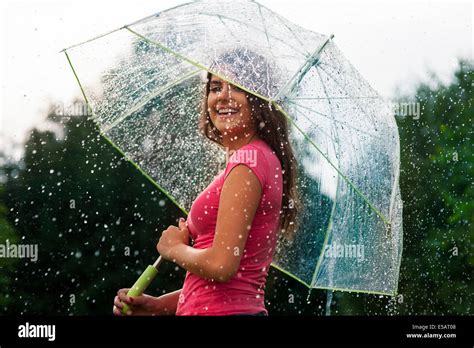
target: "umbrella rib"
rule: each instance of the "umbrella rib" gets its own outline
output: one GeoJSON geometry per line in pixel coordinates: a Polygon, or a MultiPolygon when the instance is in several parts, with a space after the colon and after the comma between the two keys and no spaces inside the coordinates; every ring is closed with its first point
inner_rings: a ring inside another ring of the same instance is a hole
{"type": "Polygon", "coordinates": [[[337,70],[337,68],[333,66],[332,65],[327,63],[328,62],[323,61],[319,64],[324,65],[331,68],[335,70],[337,70]]]}
{"type": "MultiPolygon", "coordinates": [[[[322,262],[324,257],[324,253],[330,236],[332,232],[332,228],[334,215],[338,199],[339,191],[340,176],[338,176],[336,188],[336,193],[328,223],[326,230],[325,237],[321,251],[316,266],[311,284],[312,285],[316,283],[316,280],[319,273],[322,262]]],[[[327,100],[331,114],[333,123],[335,120],[332,109],[331,101],[328,96],[326,88],[323,82],[318,70],[316,70],[321,81],[324,93],[328,99],[327,100]]],[[[339,151],[339,141],[337,141],[338,149],[339,151]]],[[[336,155],[340,153],[335,151],[336,155]]],[[[337,133],[336,136],[337,138],[337,133]]]]}
{"type": "MultiPolygon", "coordinates": [[[[155,82],[155,81],[154,77],[150,76],[149,80],[142,82],[144,83],[134,90],[129,93],[131,94],[135,94],[142,90],[143,90],[147,89],[149,85],[155,82]]],[[[123,78],[123,79],[128,80],[126,79],[130,76],[134,76],[136,71],[138,71],[143,68],[138,66],[134,67],[133,67],[128,70],[123,78]]],[[[114,79],[117,76],[122,76],[118,74],[108,74],[108,75],[109,76],[113,76],[114,79]]],[[[102,76],[108,76],[104,75],[102,76]]]]}
{"type": "MultiPolygon", "coordinates": [[[[339,83],[334,77],[321,66],[318,67],[318,68],[324,71],[336,84],[340,89],[342,92],[348,96],[348,98],[352,98],[351,97],[339,83]]],[[[375,128],[376,128],[375,123],[370,113],[364,108],[358,104],[356,104],[359,109],[369,115],[370,118],[375,128]]],[[[373,99],[380,99],[377,97],[373,99]]]]}
{"type": "Polygon", "coordinates": [[[84,89],[75,70],[71,60],[68,53],[67,54],[67,50],[65,50],[63,51],[71,68],[73,73],[80,88],[82,94],[85,100],[87,106],[91,115],[93,115],[93,119],[94,118],[93,111],[90,105],[84,89]]]}
{"type": "MultiPolygon", "coordinates": [[[[285,19],[283,18],[277,13],[271,10],[257,2],[253,0],[252,0],[259,8],[263,8],[269,12],[283,24],[290,32],[296,40],[301,46],[303,48],[305,47],[305,43],[304,45],[299,38],[294,32],[288,25],[285,21],[285,19]]],[[[308,56],[310,55],[310,52],[305,52],[305,55],[308,56]]],[[[299,28],[302,29],[304,28],[299,28]]]]}
{"type": "Polygon", "coordinates": [[[145,21],[150,18],[157,17],[159,14],[168,12],[169,11],[194,3],[194,1],[178,5],[174,7],[166,9],[166,10],[158,12],[152,15],[148,16],[129,24],[97,36],[85,41],[79,43],[68,47],[61,50],[60,53],[64,52],[65,51],[76,47],[96,40],[123,29],[127,27],[128,26],[134,25],[139,23],[145,21]]]}
{"type": "Polygon", "coordinates": [[[315,286],[314,289],[332,290],[337,291],[360,293],[364,293],[378,295],[391,296],[395,296],[397,293],[396,289],[393,293],[378,291],[373,291],[356,289],[340,288],[331,287],[315,286]]]}
{"type": "Polygon", "coordinates": [[[218,17],[219,20],[226,28],[233,37],[238,40],[238,37],[235,35],[233,31],[222,18],[218,17]]]}
{"type": "Polygon", "coordinates": [[[301,81],[302,77],[306,74],[309,69],[318,63],[320,55],[326,46],[329,42],[335,35],[331,34],[320,47],[317,48],[313,53],[296,72],[287,82],[280,90],[277,94],[274,99],[277,100],[285,93],[290,90],[290,94],[294,87],[301,81]]]}
{"type": "Polygon", "coordinates": [[[331,212],[326,230],[325,237],[322,247],[320,255],[317,262],[315,270],[313,274],[313,278],[311,282],[311,287],[316,284],[316,280],[320,269],[323,258],[327,243],[328,243],[329,237],[332,231],[333,219],[336,207],[338,194],[339,194],[339,181],[340,177],[338,177],[336,189],[336,194],[331,211],[331,212]]]}
{"type": "MultiPolygon", "coordinates": [[[[322,67],[322,65],[319,65],[318,68],[320,69],[330,77],[339,87],[347,96],[349,98],[360,98],[358,99],[365,98],[370,98],[368,97],[354,97],[349,95],[345,90],[339,83],[335,77],[332,74],[322,67]]],[[[375,99],[380,98],[378,95],[374,95],[373,98],[375,99]]],[[[369,84],[368,87],[372,89],[369,84]]]]}
{"type": "Polygon", "coordinates": [[[261,11],[261,7],[259,6],[258,6],[260,18],[261,18],[264,31],[269,48],[271,49],[271,47],[268,32],[266,27],[265,22],[263,15],[261,11]]]}
{"type": "Polygon", "coordinates": [[[74,45],[70,46],[59,51],[59,53],[61,53],[74,48],[81,45],[86,44],[106,36],[110,34],[114,33],[123,29],[125,27],[121,27],[116,29],[115,29],[105,33],[92,38],[74,45]]]}
{"type": "MultiPolygon", "coordinates": [[[[264,30],[270,53],[272,57],[273,61],[277,61],[273,53],[272,46],[270,42],[269,36],[266,24],[265,25],[265,20],[262,13],[261,8],[261,6],[258,6],[259,12],[264,30]]],[[[267,90],[270,90],[269,82],[267,79],[267,90]]],[[[268,75],[268,66],[266,66],[267,71],[266,72],[268,75]]]]}
{"type": "MultiPolygon", "coordinates": [[[[169,12],[173,10],[196,3],[198,1],[190,1],[192,2],[188,2],[181,4],[177,5],[173,7],[167,8],[166,10],[160,11],[154,14],[143,18],[134,22],[130,23],[125,26],[130,26],[138,24],[147,20],[154,17],[158,17],[161,14],[169,12]]],[[[124,28],[123,26],[121,29],[124,28]]]]}
{"type": "Polygon", "coordinates": [[[323,134],[330,139],[335,142],[336,142],[336,139],[332,137],[332,136],[328,134],[319,126],[315,123],[307,116],[303,113],[300,114],[307,120],[323,134]]]}
{"type": "MultiPolygon", "coordinates": [[[[201,12],[197,13],[205,16],[216,17],[236,22],[246,27],[254,29],[261,32],[265,32],[263,30],[259,28],[244,22],[225,16],[217,14],[213,14],[201,12]]],[[[307,54],[303,52],[302,52],[297,48],[291,45],[287,42],[279,38],[272,35],[270,35],[271,37],[280,42],[286,46],[292,49],[299,54],[305,57],[306,59],[307,55],[307,54]]]]}
{"type": "MultiPolygon", "coordinates": [[[[350,96],[346,91],[339,83],[334,77],[334,76],[327,71],[320,65],[318,68],[325,72],[334,82],[339,88],[342,92],[350,98],[350,96]]],[[[371,114],[371,113],[359,104],[357,103],[354,104],[358,107],[356,108],[360,109],[363,112],[368,115],[373,126],[377,129],[376,123],[371,114]]],[[[373,98],[376,99],[380,99],[378,96],[377,98],[373,98]]],[[[371,89],[370,85],[369,86],[371,89]]]]}
{"type": "Polygon", "coordinates": [[[333,164],[332,162],[307,135],[292,119],[282,107],[277,103],[274,100],[273,103],[278,110],[283,113],[293,126],[305,137],[307,141],[311,143],[313,146],[339,174],[361,197],[368,205],[382,220],[385,224],[390,225],[391,223],[368,199],[352,182],[352,181],[343,174],[338,167],[333,164]]]}
{"type": "Polygon", "coordinates": [[[379,97],[373,96],[370,96],[366,97],[328,97],[301,97],[291,98],[294,100],[321,100],[332,99],[330,100],[339,99],[379,99],[379,97]]]}
{"type": "Polygon", "coordinates": [[[265,20],[261,11],[261,8],[262,7],[258,6],[260,16],[262,21],[262,25],[263,25],[266,38],[270,52],[271,55],[274,61],[276,61],[276,60],[273,53],[272,46],[270,42],[269,36],[266,24],[265,25],[265,20]]]}
{"type": "Polygon", "coordinates": [[[109,138],[105,134],[100,132],[100,126],[96,123],[98,127],[99,132],[102,137],[113,147],[130,163],[142,174],[168,198],[173,203],[184,213],[188,215],[189,213],[184,207],[180,205],[170,193],[163,188],[152,178],[137,164],[126,154],[109,138]]]}
{"type": "MultiPolygon", "coordinates": [[[[138,72],[144,68],[139,65],[135,65],[137,66],[129,67],[127,65],[127,71],[121,75],[125,75],[125,78],[128,78],[128,76],[132,76],[132,77],[136,74],[137,70],[138,72]]],[[[148,85],[149,84],[154,81],[153,77],[150,77],[150,79],[144,83],[144,84],[134,91],[134,92],[138,92],[141,89],[143,89],[147,87],[148,85]]],[[[122,76],[119,74],[107,74],[110,76],[122,76]]]]}
{"type": "MultiPolygon", "coordinates": [[[[368,97],[360,97],[350,96],[345,90],[338,82],[334,75],[322,66],[324,65],[333,69],[335,69],[334,67],[324,62],[320,62],[322,63],[317,67],[324,71],[324,73],[328,75],[331,79],[335,81],[335,82],[340,88],[348,97],[349,98],[370,98],[368,97]]],[[[364,82],[366,83],[367,87],[368,88],[374,92],[373,98],[375,99],[380,98],[370,85],[365,80],[364,82]]],[[[355,73],[360,75],[355,68],[354,69],[355,73]]]]}
{"type": "MultiPolygon", "coordinates": [[[[309,108],[294,102],[292,100],[288,100],[288,102],[296,106],[297,107],[304,109],[322,116],[337,123],[339,123],[347,127],[355,130],[377,139],[381,139],[381,138],[374,135],[363,130],[361,130],[349,124],[342,121],[336,119],[332,119],[328,116],[315,110],[313,110],[309,108]]],[[[317,126],[315,123],[308,118],[309,121],[316,126],[317,126]]]]}
{"type": "Polygon", "coordinates": [[[305,282],[292,273],[282,268],[275,263],[272,263],[271,266],[281,272],[297,281],[305,286],[310,289],[316,289],[329,290],[346,292],[353,293],[363,293],[379,295],[390,296],[395,296],[397,293],[397,289],[392,293],[380,291],[374,291],[357,289],[345,288],[328,287],[320,286],[314,286],[305,282]]]}
{"type": "MultiPolygon", "coordinates": [[[[296,40],[297,41],[301,44],[302,47],[306,47],[305,46],[301,41],[300,39],[295,33],[283,20],[284,19],[279,16],[280,15],[276,15],[276,17],[290,32],[296,40]]],[[[306,55],[310,55],[310,52],[306,51],[305,53],[306,55]]]]}
{"type": "MultiPolygon", "coordinates": [[[[334,123],[335,121],[335,119],[334,114],[332,110],[331,100],[328,95],[326,87],[318,70],[316,68],[316,73],[317,71],[325,96],[326,94],[327,100],[331,114],[331,118],[334,123]]],[[[339,145],[339,142],[338,143],[339,145]]]]}
{"type": "Polygon", "coordinates": [[[194,70],[184,75],[180,78],[166,85],[162,88],[149,96],[135,106],[130,109],[121,116],[119,117],[113,122],[109,125],[103,128],[103,133],[105,133],[116,126],[116,125],[135,112],[143,107],[147,103],[154,98],[178,84],[195,75],[201,71],[201,69],[197,70],[194,70]]]}
{"type": "Polygon", "coordinates": [[[77,74],[70,58],[67,52],[68,51],[64,51],[68,62],[79,86],[87,106],[93,116],[91,119],[94,123],[99,133],[106,141],[110,143],[113,148],[114,148],[130,163],[142,174],[156,187],[172,202],[183,212],[188,216],[188,211],[183,207],[163,188],[153,179],[139,166],[130,158],[109,138],[105,134],[101,132],[100,126],[96,120],[93,109],[89,103],[88,99],[82,86],[82,84],[77,74]]]}
{"type": "Polygon", "coordinates": [[[306,287],[311,288],[311,284],[306,283],[306,282],[299,278],[295,275],[288,271],[282,268],[275,263],[271,263],[271,267],[272,266],[281,272],[294,279],[306,286],[306,287]]]}
{"type": "Polygon", "coordinates": [[[219,78],[232,84],[246,92],[262,99],[270,103],[273,101],[265,96],[254,91],[249,90],[248,88],[236,82],[231,80],[227,77],[203,65],[198,62],[196,62],[189,58],[161,44],[148,38],[141,34],[128,27],[124,27],[129,31],[140,38],[161,48],[171,54],[185,61],[194,66],[210,73],[215,76],[219,77],[219,78]]]}

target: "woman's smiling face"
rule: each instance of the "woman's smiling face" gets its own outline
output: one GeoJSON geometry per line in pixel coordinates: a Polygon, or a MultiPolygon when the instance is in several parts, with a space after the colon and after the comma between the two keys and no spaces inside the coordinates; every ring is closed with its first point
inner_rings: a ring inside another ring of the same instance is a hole
{"type": "Polygon", "coordinates": [[[207,100],[207,105],[210,118],[215,127],[219,130],[221,134],[225,137],[231,136],[232,138],[236,137],[244,136],[244,131],[247,135],[254,130],[254,122],[252,118],[252,114],[249,103],[247,99],[246,92],[214,75],[211,75],[210,88],[207,100]]]}

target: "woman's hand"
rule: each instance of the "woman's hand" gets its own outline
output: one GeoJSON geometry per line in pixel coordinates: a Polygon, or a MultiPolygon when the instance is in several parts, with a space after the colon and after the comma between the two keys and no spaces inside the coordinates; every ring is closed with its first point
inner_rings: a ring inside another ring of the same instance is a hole
{"type": "Polygon", "coordinates": [[[185,245],[189,245],[189,231],[186,224],[185,220],[182,218],[180,218],[179,227],[174,226],[170,226],[163,232],[159,241],[157,245],[157,249],[160,255],[165,259],[172,261],[175,257],[176,248],[184,244],[185,245]]]}
{"type": "Polygon", "coordinates": [[[149,295],[143,294],[139,296],[135,297],[126,296],[130,289],[126,288],[124,289],[120,289],[114,299],[113,314],[119,316],[123,315],[122,310],[125,302],[129,307],[129,311],[126,315],[138,316],[142,316],[159,315],[160,309],[159,299],[155,297],[149,295]]]}

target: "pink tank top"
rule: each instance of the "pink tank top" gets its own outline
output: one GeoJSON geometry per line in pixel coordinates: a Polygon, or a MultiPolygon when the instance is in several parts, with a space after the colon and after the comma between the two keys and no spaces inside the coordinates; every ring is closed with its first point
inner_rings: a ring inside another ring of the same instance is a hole
{"type": "Polygon", "coordinates": [[[264,289],[268,272],[276,246],[283,189],[280,161],[268,144],[261,139],[257,139],[242,147],[231,155],[224,171],[217,175],[209,186],[194,200],[187,219],[188,229],[194,241],[193,248],[204,249],[212,246],[216,225],[220,194],[224,181],[232,169],[239,164],[243,164],[250,168],[257,177],[262,187],[262,196],[253,221],[245,246],[238,271],[228,282],[211,281],[194,274],[187,272],[182,291],[178,303],[176,315],[180,316],[191,315],[222,315],[267,313],[264,303],[264,289]]]}

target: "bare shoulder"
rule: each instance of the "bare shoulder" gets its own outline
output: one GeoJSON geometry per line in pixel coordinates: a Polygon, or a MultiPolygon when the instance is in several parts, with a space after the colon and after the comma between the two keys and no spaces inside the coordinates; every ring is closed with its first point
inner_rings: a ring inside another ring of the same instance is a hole
{"type": "Polygon", "coordinates": [[[249,193],[252,192],[256,196],[260,196],[262,192],[261,184],[257,176],[248,166],[243,164],[240,164],[231,169],[231,170],[224,182],[222,191],[234,191],[245,192],[249,193]]]}

